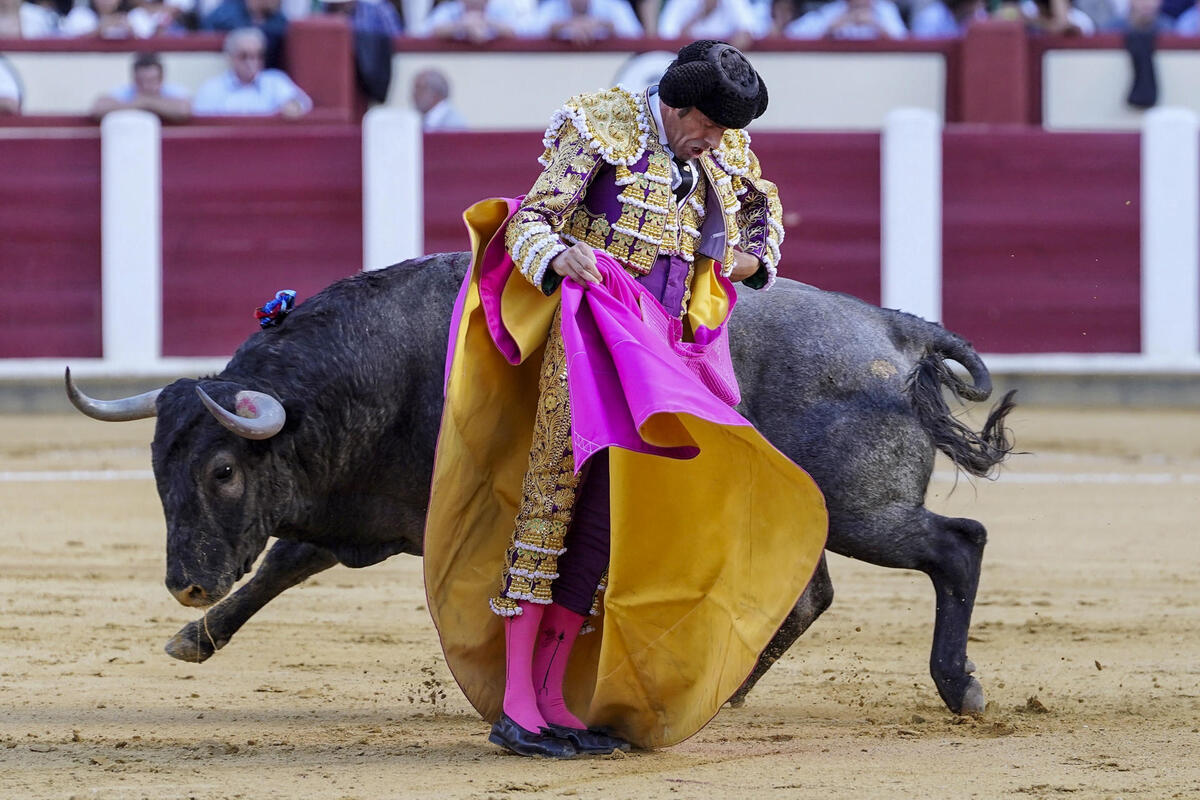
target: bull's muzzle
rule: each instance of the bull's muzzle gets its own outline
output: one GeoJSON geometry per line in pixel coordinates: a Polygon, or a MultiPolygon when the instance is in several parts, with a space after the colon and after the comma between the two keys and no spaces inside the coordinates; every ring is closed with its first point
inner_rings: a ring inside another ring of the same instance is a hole
{"type": "Polygon", "coordinates": [[[188,607],[195,607],[199,608],[206,607],[213,604],[214,600],[204,588],[196,584],[192,584],[180,589],[168,589],[177,600],[181,604],[188,607]]]}

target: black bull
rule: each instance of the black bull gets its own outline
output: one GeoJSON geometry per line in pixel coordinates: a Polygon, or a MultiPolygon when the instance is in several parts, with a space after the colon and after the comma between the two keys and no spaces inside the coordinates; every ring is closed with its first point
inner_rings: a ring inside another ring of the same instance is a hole
{"type": "MultiPolygon", "coordinates": [[[[212,607],[205,619],[185,626],[165,647],[170,655],[187,661],[205,661],[275,595],[338,563],[362,568],[399,553],[420,554],[442,398],[443,364],[451,309],[467,265],[466,254],[439,254],[341,280],[299,305],[280,326],[251,335],[217,377],[178,380],[160,390],[120,401],[95,401],[77,391],[67,375],[68,393],[83,412],[103,420],[157,416],[152,463],[167,523],[167,587],[185,606],[212,607]],[[250,581],[226,598],[236,581],[249,572],[271,536],[277,538],[250,581]]],[[[740,410],[772,443],[811,474],[825,494],[829,512],[828,550],[880,566],[922,570],[935,585],[936,613],[930,668],[939,693],[952,712],[979,712],[985,701],[965,648],[987,533],[978,521],[933,514],[922,505],[938,449],[970,474],[987,475],[1010,451],[1002,421],[1012,406],[1011,393],[992,410],[981,433],[956,422],[943,397],[943,386],[965,400],[984,400],[991,392],[990,374],[969,344],[935,323],[783,279],[770,292],[742,291],[731,329],[733,355],[744,398],[740,410]],[[946,358],[964,365],[973,382],[965,384],[946,366],[946,358]]],[[[823,558],[811,583],[732,702],[736,703],[832,602],[832,584],[823,558]]]]}

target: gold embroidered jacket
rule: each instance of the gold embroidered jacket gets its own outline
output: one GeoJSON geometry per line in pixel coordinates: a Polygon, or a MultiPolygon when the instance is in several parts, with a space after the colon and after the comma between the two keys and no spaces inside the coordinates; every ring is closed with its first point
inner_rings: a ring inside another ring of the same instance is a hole
{"type": "Polygon", "coordinates": [[[506,248],[522,273],[539,288],[552,258],[578,240],[610,254],[635,276],[649,273],[658,255],[676,253],[689,262],[699,253],[720,261],[727,276],[733,265],[733,248],[759,257],[767,276],[754,287],[770,286],[775,278],[783,235],[781,206],[775,185],[763,178],[746,131],[728,129],[718,148],[698,158],[702,174],[696,187],[684,203],[677,202],[671,188],[671,154],[660,142],[645,92],[637,95],[619,87],[572,98],[554,115],[543,139],[545,151],[539,160],[545,168],[506,227],[506,248]]]}

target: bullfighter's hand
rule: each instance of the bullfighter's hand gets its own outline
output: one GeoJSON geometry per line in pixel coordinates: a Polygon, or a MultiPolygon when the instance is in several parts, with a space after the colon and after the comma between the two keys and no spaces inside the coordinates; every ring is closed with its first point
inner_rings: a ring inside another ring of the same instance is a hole
{"type": "Polygon", "coordinates": [[[576,243],[553,258],[550,263],[550,267],[558,274],[566,278],[571,278],[582,286],[588,283],[598,284],[602,282],[602,276],[596,264],[595,254],[592,248],[583,243],[576,243]]]}
{"type": "Polygon", "coordinates": [[[752,276],[757,272],[761,264],[759,258],[753,255],[733,250],[734,261],[730,275],[728,276],[730,280],[735,282],[743,280],[752,276]]]}

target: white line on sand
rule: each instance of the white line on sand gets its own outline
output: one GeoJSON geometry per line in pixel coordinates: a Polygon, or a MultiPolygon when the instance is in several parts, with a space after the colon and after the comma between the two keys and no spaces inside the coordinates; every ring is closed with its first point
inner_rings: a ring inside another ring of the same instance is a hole
{"type": "MultiPolygon", "coordinates": [[[[997,481],[1004,484],[1063,485],[1144,485],[1200,484],[1200,474],[1157,472],[1084,472],[1022,473],[1004,472],[997,481]]],[[[152,470],[110,470],[22,471],[0,471],[0,483],[53,482],[122,481],[153,480],[152,470]]],[[[969,477],[946,470],[937,470],[933,476],[933,480],[943,482],[965,481],[969,477]]]]}
{"type": "MultiPolygon", "coordinates": [[[[997,482],[1005,484],[1064,485],[1161,485],[1194,484],[1200,483],[1200,474],[1153,472],[1131,472],[1123,473],[1111,472],[1037,473],[1033,472],[1025,473],[1002,472],[997,482]]],[[[933,480],[943,482],[955,482],[956,474],[946,470],[937,470],[933,476],[933,480]]],[[[956,479],[961,481],[970,477],[960,474],[956,479]]]]}
{"type": "Polygon", "coordinates": [[[153,479],[153,472],[149,470],[110,470],[103,470],[28,471],[0,471],[0,483],[49,482],[105,481],[143,480],[153,479]]]}

